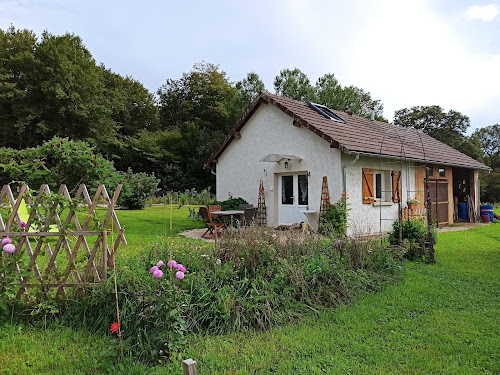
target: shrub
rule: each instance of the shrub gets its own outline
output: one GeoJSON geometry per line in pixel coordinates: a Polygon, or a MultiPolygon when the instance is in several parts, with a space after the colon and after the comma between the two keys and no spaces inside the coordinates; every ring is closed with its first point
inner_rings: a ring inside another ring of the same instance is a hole
{"type": "Polygon", "coordinates": [[[236,198],[234,198],[230,197],[230,198],[224,201],[215,201],[209,204],[214,205],[221,205],[221,209],[224,210],[239,210],[239,205],[242,204],[248,204],[248,202],[244,199],[240,197],[236,198]]]}
{"type": "Polygon", "coordinates": [[[159,180],[155,178],[154,173],[150,175],[142,172],[140,173],[133,173],[130,167],[126,173],[121,173],[124,185],[119,197],[118,203],[124,208],[129,209],[145,209],[148,200],[157,192],[159,180]]]}
{"type": "MultiPolygon", "coordinates": [[[[404,241],[404,247],[406,250],[405,256],[410,259],[421,258],[426,256],[426,243],[428,240],[428,229],[423,220],[419,219],[413,219],[402,222],[402,239],[404,241]]],[[[393,245],[399,244],[399,222],[395,221],[393,224],[393,229],[389,236],[389,242],[393,245]]],[[[438,239],[436,227],[433,224],[432,231],[433,243],[436,244],[438,239]]]]}
{"type": "Polygon", "coordinates": [[[333,204],[327,206],[324,212],[320,214],[319,225],[319,232],[324,235],[329,235],[335,238],[345,236],[347,231],[347,210],[346,197],[344,192],[341,199],[341,200],[333,204]]]}
{"type": "Polygon", "coordinates": [[[37,188],[43,184],[47,184],[53,189],[58,189],[61,184],[66,184],[70,190],[78,188],[80,184],[85,183],[89,189],[94,190],[99,183],[104,183],[109,187],[114,188],[118,182],[119,176],[112,163],[95,152],[94,148],[82,141],[73,141],[66,138],[55,137],[35,148],[28,148],[21,150],[17,150],[6,148],[0,148],[0,184],[7,184],[13,181],[25,182],[33,188],[37,188]]]}

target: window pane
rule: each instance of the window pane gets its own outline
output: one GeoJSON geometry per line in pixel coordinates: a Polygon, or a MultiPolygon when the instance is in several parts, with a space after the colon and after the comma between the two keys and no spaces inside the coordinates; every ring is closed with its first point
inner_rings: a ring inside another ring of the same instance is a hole
{"type": "Polygon", "coordinates": [[[429,176],[433,176],[433,168],[431,167],[429,167],[429,176]]]}
{"type": "Polygon", "coordinates": [[[308,180],[307,175],[299,175],[298,178],[298,188],[299,200],[298,204],[301,205],[308,205],[308,180]]]}
{"type": "Polygon", "coordinates": [[[282,176],[282,204],[293,204],[293,176],[282,176]]]}
{"type": "Polygon", "coordinates": [[[376,199],[381,199],[382,197],[382,175],[380,174],[375,174],[376,179],[375,180],[376,199]]]}
{"type": "Polygon", "coordinates": [[[445,169],[441,168],[439,168],[439,176],[441,177],[445,177],[445,169]]]}

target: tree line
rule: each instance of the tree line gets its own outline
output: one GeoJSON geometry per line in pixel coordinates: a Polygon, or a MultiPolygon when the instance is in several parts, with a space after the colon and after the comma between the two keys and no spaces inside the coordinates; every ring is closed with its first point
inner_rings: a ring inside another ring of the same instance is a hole
{"type": "MultiPolygon", "coordinates": [[[[45,31],[39,38],[31,30],[11,28],[0,30],[0,144],[3,150],[20,150],[39,147],[55,138],[83,142],[101,157],[112,162],[116,170],[154,174],[159,180],[159,188],[166,191],[196,188],[200,190],[214,185],[214,176],[202,166],[227,132],[259,92],[267,89],[257,73],[251,72],[238,82],[231,82],[227,75],[218,65],[202,62],[196,64],[178,79],[168,78],[156,93],[151,93],[138,81],[128,76],[124,77],[97,63],[79,37],[72,33],[58,36],[45,31]]],[[[499,151],[495,147],[498,143],[497,125],[476,131],[471,138],[464,135],[470,124],[469,118],[455,111],[444,112],[439,106],[406,108],[396,112],[394,122],[421,130],[475,158],[498,168],[499,151]]],[[[333,74],[328,73],[312,84],[306,74],[296,68],[281,70],[274,80],[274,93],[298,100],[316,102],[334,109],[369,117],[373,109],[377,120],[384,121],[382,101],[373,99],[369,92],[354,86],[342,86],[333,74]]]]}

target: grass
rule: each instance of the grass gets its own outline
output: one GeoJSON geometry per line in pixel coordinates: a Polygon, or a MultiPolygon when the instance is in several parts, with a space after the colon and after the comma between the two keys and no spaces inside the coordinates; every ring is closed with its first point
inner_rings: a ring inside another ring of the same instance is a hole
{"type": "MultiPolygon", "coordinates": [[[[253,374],[257,373],[336,374],[354,373],[359,374],[500,374],[500,302],[498,291],[500,287],[500,224],[493,224],[458,232],[440,233],[436,248],[437,265],[406,262],[405,276],[400,284],[388,287],[381,293],[361,297],[354,304],[320,312],[316,317],[265,332],[249,332],[230,335],[193,337],[184,358],[192,357],[197,361],[200,374],[253,374]]],[[[46,328],[14,325],[8,323],[0,326],[0,374],[94,374],[108,372],[109,355],[102,350],[110,345],[110,337],[99,337],[89,332],[53,327],[46,328]]],[[[144,211],[118,211],[121,224],[127,229],[126,234],[129,246],[120,250],[120,254],[136,253],[165,234],[166,208],[151,207],[144,211]]],[[[144,373],[159,374],[181,373],[180,363],[176,363],[168,367],[160,366],[149,368],[140,364],[127,364],[123,370],[113,368],[112,373],[140,374],[144,373]]],[[[176,233],[190,226],[202,226],[187,219],[187,208],[184,215],[180,209],[174,221],[176,233]]],[[[194,248],[201,243],[192,240],[174,238],[178,247],[194,248]]]]}
{"type": "Polygon", "coordinates": [[[434,266],[409,262],[402,284],[389,287],[382,293],[365,296],[353,304],[319,314],[317,319],[307,319],[300,323],[267,332],[215,337],[202,337],[195,341],[189,349],[189,355],[196,359],[204,374],[218,373],[239,374],[267,373],[392,374],[426,374],[430,373],[459,374],[500,374],[500,301],[497,296],[500,285],[500,225],[491,225],[460,232],[441,233],[436,250],[438,263],[434,266]]]}

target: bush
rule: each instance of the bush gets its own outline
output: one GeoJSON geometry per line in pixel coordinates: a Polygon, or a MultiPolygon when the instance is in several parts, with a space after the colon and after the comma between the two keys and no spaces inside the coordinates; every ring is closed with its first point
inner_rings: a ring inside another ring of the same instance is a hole
{"type": "Polygon", "coordinates": [[[239,205],[242,204],[248,204],[248,202],[242,198],[241,197],[235,198],[230,197],[230,198],[224,201],[215,201],[209,204],[214,205],[221,205],[221,209],[224,210],[239,210],[239,205]]]}
{"type": "Polygon", "coordinates": [[[98,183],[105,183],[108,188],[114,189],[119,180],[119,176],[112,163],[95,152],[94,148],[82,141],[72,141],[65,138],[55,137],[35,148],[28,148],[21,150],[17,150],[6,148],[0,148],[0,184],[7,184],[15,181],[27,183],[31,187],[37,189],[43,184],[48,184],[51,189],[57,190],[61,184],[66,184],[70,190],[77,189],[80,184],[85,183],[90,190],[96,190],[98,183]]]}
{"type": "Polygon", "coordinates": [[[345,236],[347,231],[347,207],[345,194],[344,193],[340,201],[330,205],[328,205],[323,213],[321,213],[319,221],[319,232],[324,235],[328,235],[334,238],[345,236]]]}
{"type": "MultiPolygon", "coordinates": [[[[423,220],[419,219],[414,219],[402,222],[402,237],[404,247],[406,250],[405,257],[412,259],[426,257],[426,243],[428,240],[428,229],[423,220]]],[[[393,245],[399,244],[399,222],[395,221],[393,224],[393,229],[389,236],[389,242],[393,245]]],[[[433,224],[432,231],[432,236],[434,244],[436,244],[438,240],[436,227],[433,224]]]]}
{"type": "Polygon", "coordinates": [[[130,167],[126,173],[121,173],[123,180],[123,188],[120,194],[118,203],[125,209],[144,209],[147,203],[158,190],[159,180],[155,178],[154,173],[150,175],[142,172],[140,173],[133,173],[130,167]]]}

